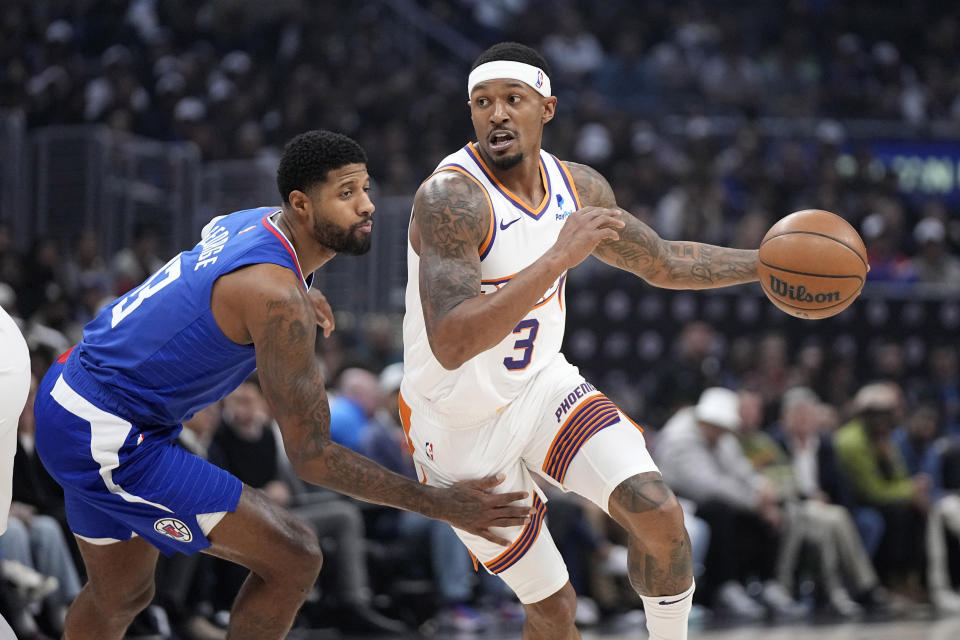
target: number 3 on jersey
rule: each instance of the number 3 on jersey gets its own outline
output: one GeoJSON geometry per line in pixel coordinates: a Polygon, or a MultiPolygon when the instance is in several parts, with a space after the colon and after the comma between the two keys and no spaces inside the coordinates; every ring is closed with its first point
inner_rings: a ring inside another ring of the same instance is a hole
{"type": "Polygon", "coordinates": [[[146,299],[155,294],[181,276],[181,257],[179,253],[163,267],[155,273],[143,284],[121,300],[112,308],[111,328],[116,327],[118,323],[135,311],[146,299]]]}
{"type": "Polygon", "coordinates": [[[539,327],[539,323],[537,319],[524,319],[513,330],[512,334],[521,334],[528,332],[525,337],[518,339],[514,345],[514,350],[522,350],[522,357],[506,358],[502,361],[507,369],[513,371],[525,369],[530,363],[539,327]]]}

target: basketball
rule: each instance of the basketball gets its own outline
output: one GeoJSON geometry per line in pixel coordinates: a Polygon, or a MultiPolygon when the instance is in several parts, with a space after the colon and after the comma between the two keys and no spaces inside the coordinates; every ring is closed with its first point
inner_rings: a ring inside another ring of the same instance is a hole
{"type": "Polygon", "coordinates": [[[795,212],[779,220],[765,235],[759,249],[758,273],[763,291],[778,308],[795,317],[806,319],[820,319],[835,315],[849,306],[862,290],[868,268],[865,246],[857,231],[841,217],[827,211],[811,209],[795,212]]]}

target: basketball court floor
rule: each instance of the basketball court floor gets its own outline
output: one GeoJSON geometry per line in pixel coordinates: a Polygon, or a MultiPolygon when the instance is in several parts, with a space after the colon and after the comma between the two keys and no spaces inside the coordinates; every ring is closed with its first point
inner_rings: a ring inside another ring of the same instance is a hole
{"type": "MultiPolygon", "coordinates": [[[[884,623],[846,623],[831,625],[734,627],[726,629],[704,630],[691,630],[688,640],[960,640],[960,618],[938,620],[882,622],[884,623]]],[[[583,633],[584,640],[643,640],[648,637],[643,627],[635,631],[611,634],[583,633]]]]}
{"type": "MultiPolygon", "coordinates": [[[[824,625],[756,626],[739,626],[722,629],[691,629],[688,640],[960,640],[960,617],[938,620],[910,620],[869,623],[854,622],[824,625]]],[[[641,624],[632,630],[620,630],[613,632],[586,630],[582,632],[583,640],[647,640],[645,625],[641,624]]],[[[498,636],[472,636],[478,640],[518,640],[519,634],[498,636]]],[[[467,640],[462,636],[444,636],[436,635],[435,640],[467,640]]]]}
{"type": "MultiPolygon", "coordinates": [[[[960,617],[938,619],[925,619],[872,622],[815,623],[799,625],[761,625],[701,628],[692,627],[687,640],[960,640],[960,617]]],[[[641,617],[635,624],[619,624],[616,629],[596,630],[582,630],[583,640],[647,640],[647,634],[641,617]]],[[[510,633],[458,634],[410,634],[407,639],[422,638],[426,640],[518,640],[521,634],[517,630],[510,633]]],[[[332,640],[339,636],[329,631],[310,631],[301,629],[292,631],[287,640],[332,640]]],[[[397,636],[388,636],[380,640],[397,640],[397,636]]]]}

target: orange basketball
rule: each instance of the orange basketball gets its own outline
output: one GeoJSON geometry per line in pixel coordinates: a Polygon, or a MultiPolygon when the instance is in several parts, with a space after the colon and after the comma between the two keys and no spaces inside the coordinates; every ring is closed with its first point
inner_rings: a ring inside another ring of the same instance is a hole
{"type": "Polygon", "coordinates": [[[841,217],[827,211],[810,209],[796,212],[781,219],[767,232],[760,246],[758,270],[761,285],[768,298],[779,308],[789,314],[803,319],[818,319],[833,316],[849,306],[862,290],[868,268],[865,246],[857,231],[841,217]]]}

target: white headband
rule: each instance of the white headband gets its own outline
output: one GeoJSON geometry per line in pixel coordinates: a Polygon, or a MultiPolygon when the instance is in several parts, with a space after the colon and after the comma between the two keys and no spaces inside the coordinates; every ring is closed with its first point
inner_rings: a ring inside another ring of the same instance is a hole
{"type": "Polygon", "coordinates": [[[496,60],[479,65],[469,74],[468,83],[468,97],[476,85],[482,82],[495,79],[515,79],[523,82],[545,97],[551,96],[551,86],[549,78],[545,72],[539,68],[522,62],[502,60],[496,60]]]}

